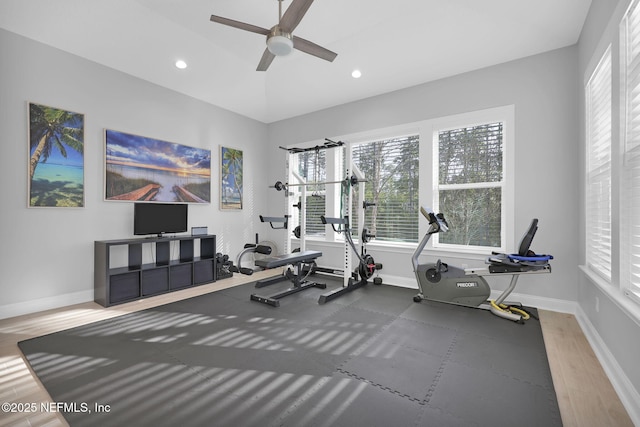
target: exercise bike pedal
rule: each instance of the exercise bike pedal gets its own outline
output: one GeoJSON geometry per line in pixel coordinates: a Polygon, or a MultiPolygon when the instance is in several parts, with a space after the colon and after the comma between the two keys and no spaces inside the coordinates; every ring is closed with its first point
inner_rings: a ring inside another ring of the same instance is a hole
{"type": "Polygon", "coordinates": [[[428,281],[434,283],[438,283],[441,279],[441,275],[439,271],[435,268],[430,268],[425,271],[425,275],[428,281]]]}

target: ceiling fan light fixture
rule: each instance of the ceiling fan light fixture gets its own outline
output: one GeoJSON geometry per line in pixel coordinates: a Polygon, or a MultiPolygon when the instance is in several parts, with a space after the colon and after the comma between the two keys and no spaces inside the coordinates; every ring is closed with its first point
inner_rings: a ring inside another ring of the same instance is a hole
{"type": "Polygon", "coordinates": [[[283,16],[282,9],[282,4],[283,0],[278,0],[278,23],[269,29],[239,21],[215,15],[210,15],[210,21],[213,22],[266,36],[266,47],[255,71],[266,71],[276,56],[285,56],[291,54],[294,49],[327,61],[332,62],[336,58],[337,54],[323,47],[304,39],[291,35],[298,25],[313,2],[313,0],[292,0],[290,4],[283,16]]]}
{"type": "Polygon", "coordinates": [[[288,33],[281,31],[277,28],[275,28],[270,35],[267,40],[267,48],[273,55],[278,56],[285,56],[291,53],[293,49],[293,41],[291,35],[288,33]]]}

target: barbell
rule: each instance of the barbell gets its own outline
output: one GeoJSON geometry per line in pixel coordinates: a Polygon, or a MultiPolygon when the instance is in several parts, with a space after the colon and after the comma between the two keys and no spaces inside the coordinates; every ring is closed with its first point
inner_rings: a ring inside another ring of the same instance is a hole
{"type": "Polygon", "coordinates": [[[277,181],[273,186],[269,186],[269,188],[275,188],[278,192],[286,189],[289,187],[308,186],[312,186],[332,184],[341,184],[348,183],[354,186],[361,182],[367,182],[367,180],[359,180],[354,174],[350,178],[338,181],[330,181],[314,182],[293,184],[285,183],[280,182],[282,181],[277,181]]]}

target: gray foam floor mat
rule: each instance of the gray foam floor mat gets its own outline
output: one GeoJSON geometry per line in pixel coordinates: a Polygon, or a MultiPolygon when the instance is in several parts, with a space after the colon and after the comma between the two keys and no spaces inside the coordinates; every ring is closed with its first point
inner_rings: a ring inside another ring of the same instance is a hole
{"type": "Polygon", "coordinates": [[[248,284],[20,342],[19,346],[32,368],[55,402],[75,403],[80,410],[62,412],[71,426],[309,426],[487,426],[507,420],[529,426],[562,426],[539,322],[533,318],[522,326],[494,316],[486,311],[432,302],[413,303],[415,290],[370,284],[320,306],[317,297],[341,283],[321,276],[318,281],[327,282],[327,290],[313,288],[284,298],[278,308],[248,300],[251,293],[267,295],[289,287],[287,282],[258,289],[248,284]],[[97,412],[95,404],[108,405],[109,412],[97,412]]]}

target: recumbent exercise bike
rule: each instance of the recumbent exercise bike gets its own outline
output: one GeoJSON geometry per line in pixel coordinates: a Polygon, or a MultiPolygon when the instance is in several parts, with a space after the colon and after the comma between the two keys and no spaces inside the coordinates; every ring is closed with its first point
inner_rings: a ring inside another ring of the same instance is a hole
{"type": "Polygon", "coordinates": [[[520,304],[508,303],[504,301],[514,289],[521,274],[551,273],[549,261],[554,258],[550,255],[537,255],[529,249],[537,228],[538,220],[534,218],[529,228],[521,240],[517,254],[494,253],[485,260],[489,267],[477,268],[461,268],[438,261],[434,263],[420,264],[418,258],[433,234],[448,231],[449,227],[442,213],[437,214],[421,206],[420,211],[429,222],[429,229],[411,257],[420,292],[413,298],[415,302],[429,300],[489,310],[494,314],[509,320],[521,323],[530,318],[530,314],[524,310],[520,304]],[[491,289],[484,276],[502,276],[511,274],[511,281],[507,289],[495,300],[489,300],[491,289]]]}

